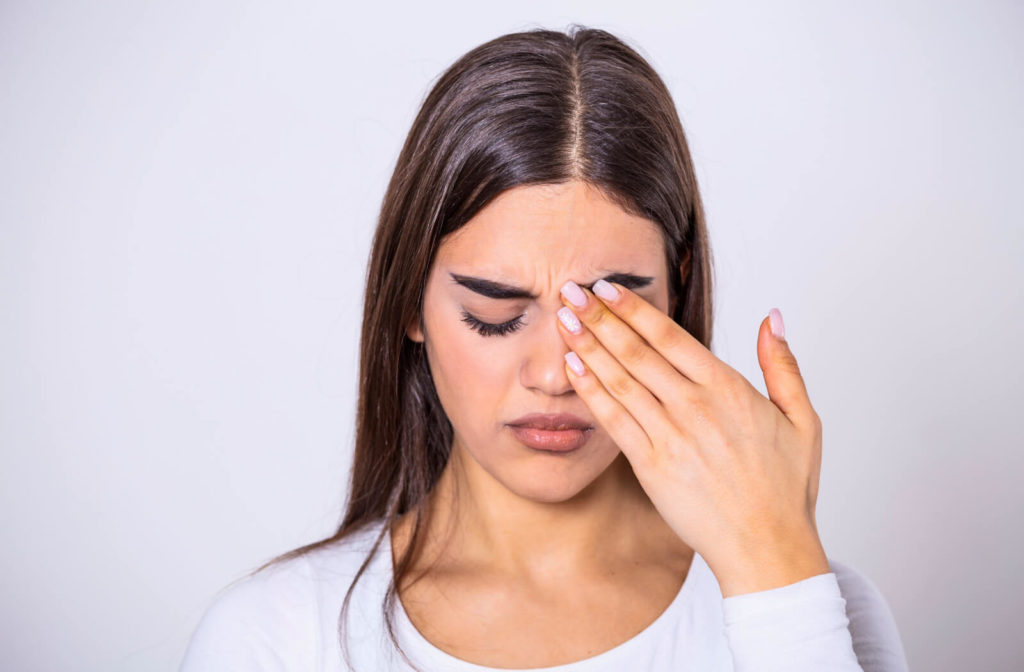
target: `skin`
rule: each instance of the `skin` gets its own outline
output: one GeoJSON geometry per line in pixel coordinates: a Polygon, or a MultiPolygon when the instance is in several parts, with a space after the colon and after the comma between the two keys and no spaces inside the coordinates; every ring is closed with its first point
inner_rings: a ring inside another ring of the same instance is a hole
{"type": "MultiPolygon", "coordinates": [[[[681,406],[666,414],[657,399],[636,386],[617,399],[599,383],[623,379],[624,368],[611,366],[638,338],[623,316],[640,315],[636,327],[665,333],[669,310],[668,273],[660,230],[653,222],[628,214],[586,183],[518,187],[501,194],[461,229],[442,241],[424,289],[423,319],[407,326],[407,337],[424,344],[437,392],[454,430],[452,456],[427,504],[433,514],[424,550],[415,561],[411,580],[399,590],[404,608],[417,629],[434,644],[463,660],[495,667],[545,667],[590,657],[623,643],[653,622],[679,592],[696,550],[707,560],[727,596],[781,585],[829,571],[813,525],[813,496],[779,497],[774,489],[735,475],[752,471],[738,450],[750,437],[738,437],[716,458],[718,471],[732,471],[735,489],[700,487],[701,480],[722,481],[695,467],[709,460],[690,460],[703,430],[709,447],[730,439],[720,430],[745,410],[754,438],[769,432],[795,440],[777,429],[778,408],[746,382],[749,390],[723,374],[714,379],[732,386],[698,388],[727,390],[733,407],[711,404],[715,396],[695,397],[698,386],[681,372],[705,356],[694,345],[675,338],[664,354],[678,366],[658,383],[699,402],[701,426],[685,433],[666,420],[671,417],[681,427],[695,416],[681,406]],[[505,424],[529,412],[571,412],[596,426],[586,446],[570,455],[551,455],[524,446],[505,424]],[[568,303],[559,291],[569,280],[586,287],[613,271],[652,277],[653,282],[621,299],[622,317],[587,290],[588,305],[579,311],[585,332],[572,335],[555,316],[568,303]],[[485,278],[526,289],[538,299],[488,299],[452,281],[450,273],[485,278]],[[463,311],[493,325],[521,317],[520,328],[506,335],[482,336],[463,321],[463,311]],[[588,367],[582,379],[570,371],[563,356],[575,348],[588,367]],[[752,391],[772,407],[740,405],[752,391]],[[764,497],[751,503],[740,501],[752,488],[764,497]],[[645,421],[619,422],[629,408],[645,421]],[[812,508],[803,516],[794,502],[809,501],[812,508]],[[708,516],[710,502],[728,513],[708,516]],[[760,549],[756,557],[742,550],[747,547],[760,549]],[[784,503],[765,507],[773,497],[784,503]]],[[[806,471],[779,463],[767,471],[793,493],[810,487],[811,458],[806,471]]],[[[408,541],[410,519],[400,519],[392,531],[394,553],[401,553],[408,541]]],[[[731,370],[714,357],[697,370],[703,373],[731,370]]],[[[759,359],[771,346],[764,321],[759,336],[759,359]]],[[[807,428],[798,438],[810,447],[815,439],[807,428]]],[[[769,391],[780,389],[767,368],[769,391]]],[[[650,381],[649,371],[635,370],[650,381]]]]}

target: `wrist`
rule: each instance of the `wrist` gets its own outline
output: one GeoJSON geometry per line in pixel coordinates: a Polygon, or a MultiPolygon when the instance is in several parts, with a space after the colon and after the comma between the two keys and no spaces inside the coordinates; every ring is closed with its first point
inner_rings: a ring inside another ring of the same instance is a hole
{"type": "Polygon", "coordinates": [[[792,584],[811,577],[831,572],[826,553],[815,533],[812,538],[789,544],[752,546],[753,551],[735,555],[726,562],[711,568],[719,583],[724,598],[772,589],[792,584]]]}

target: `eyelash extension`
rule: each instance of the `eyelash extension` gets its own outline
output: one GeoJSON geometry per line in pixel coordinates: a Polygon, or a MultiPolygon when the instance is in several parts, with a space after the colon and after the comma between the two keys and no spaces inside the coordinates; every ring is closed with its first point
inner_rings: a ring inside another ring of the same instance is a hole
{"type": "Polygon", "coordinates": [[[474,330],[484,336],[503,336],[516,330],[522,326],[521,316],[517,317],[510,321],[499,324],[493,324],[481,321],[471,315],[464,310],[462,321],[468,324],[474,330]]]}

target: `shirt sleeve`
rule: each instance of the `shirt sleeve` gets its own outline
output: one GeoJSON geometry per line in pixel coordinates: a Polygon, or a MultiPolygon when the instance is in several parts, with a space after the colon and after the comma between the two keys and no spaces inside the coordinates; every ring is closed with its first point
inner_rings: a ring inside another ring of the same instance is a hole
{"type": "Polygon", "coordinates": [[[884,596],[874,583],[866,576],[847,564],[830,560],[831,567],[836,575],[842,593],[846,602],[846,612],[850,622],[849,626],[857,658],[865,672],[908,672],[908,665],[896,621],[884,596]]]}
{"type": "Polygon", "coordinates": [[[286,568],[271,568],[245,578],[223,590],[205,611],[189,642],[178,672],[242,672],[278,672],[319,669],[315,655],[319,633],[314,592],[310,586],[306,564],[297,561],[286,568]]]}
{"type": "Polygon", "coordinates": [[[905,672],[907,668],[895,622],[881,593],[867,579],[847,565],[830,561],[833,571],[774,589],[730,597],[723,600],[723,614],[727,639],[733,656],[735,672],[806,672],[826,670],[833,672],[905,672]]]}

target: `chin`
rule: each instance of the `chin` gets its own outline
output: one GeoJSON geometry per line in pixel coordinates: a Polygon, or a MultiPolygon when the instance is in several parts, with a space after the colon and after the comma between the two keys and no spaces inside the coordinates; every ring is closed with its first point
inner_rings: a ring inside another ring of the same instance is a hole
{"type": "Polygon", "coordinates": [[[585,489],[586,483],[579,487],[559,487],[545,488],[541,485],[536,483],[532,483],[524,489],[510,489],[514,494],[523,499],[540,504],[559,504],[569,502],[579,495],[585,489]]]}
{"type": "MultiPolygon", "coordinates": [[[[569,501],[581,495],[603,475],[619,453],[616,447],[615,452],[604,459],[592,454],[588,462],[578,462],[564,469],[552,468],[550,464],[539,466],[535,464],[512,476],[512,481],[504,481],[507,488],[522,498],[539,503],[560,503],[569,501]]],[[[540,456],[546,459],[565,459],[558,456],[540,456]]]]}

